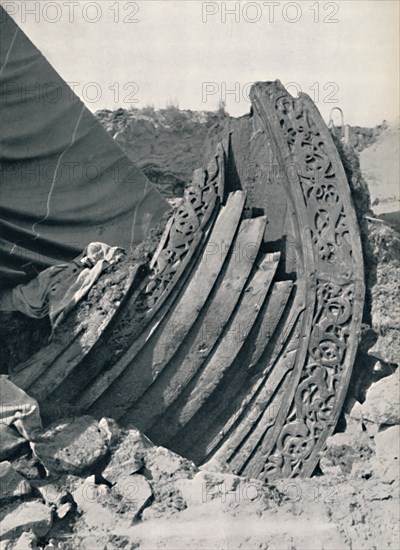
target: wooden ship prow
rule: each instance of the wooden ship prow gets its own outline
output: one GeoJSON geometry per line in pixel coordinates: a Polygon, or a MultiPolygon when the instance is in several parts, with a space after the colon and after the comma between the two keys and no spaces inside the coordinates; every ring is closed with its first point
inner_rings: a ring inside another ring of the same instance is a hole
{"type": "MultiPolygon", "coordinates": [[[[44,415],[48,410],[61,417],[72,410],[77,414],[114,417],[121,425],[137,427],[157,444],[163,445],[200,464],[217,462],[232,472],[265,480],[312,475],[328,436],[333,433],[346,394],[359,339],[364,298],[364,280],[360,233],[348,183],[337,148],[317,108],[305,93],[294,99],[279,81],[255,83],[251,90],[252,114],[229,122],[210,141],[203,168],[197,168],[182,200],[169,218],[150,258],[129,256],[105,272],[39,350],[10,370],[10,379],[38,401],[44,415]]],[[[92,151],[95,135],[129,169],[129,161],[83,109],[89,125],[87,151],[92,151]]],[[[143,176],[134,171],[137,182],[159,202],[152,216],[163,215],[165,207],[143,176]]],[[[142,214],[139,234],[146,235],[146,204],[141,202],[137,208],[142,214]]],[[[39,222],[50,231],[45,217],[39,222]]],[[[121,233],[121,247],[127,237],[121,233]]]]}
{"type": "Polygon", "coordinates": [[[226,130],[213,155],[204,168],[196,170],[183,199],[170,218],[149,265],[149,272],[140,282],[127,278],[125,297],[115,311],[108,311],[102,325],[90,323],[73,338],[55,339],[12,373],[12,380],[40,402],[43,407],[72,404],[77,412],[116,418],[122,425],[138,427],[153,440],[201,463],[217,460],[234,472],[264,479],[312,475],[325,441],[335,427],[347,389],[359,337],[364,292],[363,269],[359,231],[347,181],[338,152],[326,126],[311,99],[306,94],[294,99],[278,81],[253,85],[251,96],[254,113],[226,130]],[[229,187],[233,165],[236,172],[236,190],[229,187]]]}

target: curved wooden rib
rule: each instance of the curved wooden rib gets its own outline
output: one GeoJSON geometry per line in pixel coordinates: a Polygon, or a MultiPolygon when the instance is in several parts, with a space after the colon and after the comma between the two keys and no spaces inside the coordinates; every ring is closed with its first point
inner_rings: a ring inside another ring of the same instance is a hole
{"type": "MultiPolygon", "coordinates": [[[[250,416],[247,420],[249,424],[246,436],[228,458],[228,462],[233,470],[242,472],[254,453],[259,451],[260,443],[265,440],[271,443],[274,441],[273,432],[277,419],[282,413],[282,409],[285,413],[288,407],[285,398],[287,386],[291,378],[291,374],[294,368],[298,348],[301,344],[300,336],[301,326],[301,316],[300,316],[289,339],[285,343],[285,348],[266,378],[266,380],[252,405],[250,416]]],[[[263,453],[260,460],[263,460],[265,455],[263,453]]]]}
{"type": "Polygon", "coordinates": [[[162,374],[137,403],[121,418],[124,424],[140,425],[141,430],[147,431],[180,394],[210,353],[234,310],[250,273],[260,246],[266,223],[265,216],[253,219],[247,219],[242,221],[225,270],[221,275],[222,281],[208,301],[208,310],[201,314],[190,332],[191,338],[189,344],[184,343],[162,374]]]}
{"type": "MultiPolygon", "coordinates": [[[[208,171],[202,169],[198,170],[191,186],[186,189],[183,201],[168,222],[150,265],[151,271],[150,280],[144,281],[137,291],[115,310],[113,305],[103,308],[109,313],[107,323],[99,322],[97,327],[94,313],[90,328],[83,336],[79,334],[81,325],[67,324],[73,329],[61,331],[61,337],[39,352],[28,365],[24,377],[29,377],[30,385],[51,366],[50,372],[38,381],[32,391],[37,392],[38,399],[53,402],[69,402],[74,403],[80,392],[88,385],[106,368],[110,368],[121,354],[133,343],[138,351],[145,343],[146,337],[140,333],[153,319],[165,303],[178,294],[188,275],[198,252],[204,244],[210,228],[214,222],[215,212],[224,193],[226,156],[223,145],[219,142],[214,160],[208,167],[208,171]],[[112,316],[113,322],[110,328],[104,332],[112,316]],[[85,340],[91,339],[88,347],[85,340]]],[[[154,320],[156,325],[167,312],[165,311],[154,320]]]]}
{"type": "Polygon", "coordinates": [[[106,375],[108,379],[100,378],[81,399],[80,405],[89,409],[92,414],[99,414],[106,409],[109,414],[118,418],[139,398],[151,383],[155,380],[181,344],[205,303],[223,266],[239,224],[245,200],[245,194],[239,191],[229,195],[227,203],[221,210],[201,258],[183,294],[172,311],[155,332],[139,356],[127,352],[121,359],[106,375]],[[109,387],[110,377],[114,382],[109,387]]]}
{"type": "Polygon", "coordinates": [[[227,462],[233,452],[245,438],[257,419],[257,412],[261,414],[268,400],[265,396],[260,396],[260,389],[265,385],[268,375],[290,334],[291,330],[279,330],[278,325],[284,322],[287,327],[293,328],[294,320],[283,316],[293,285],[292,281],[282,281],[274,284],[271,292],[266,301],[260,324],[254,337],[254,341],[247,344],[246,363],[240,361],[228,384],[224,388],[223,397],[217,401],[213,407],[213,421],[209,421],[209,425],[215,424],[215,429],[199,430],[199,437],[196,443],[196,458],[202,462],[210,459],[214,454],[220,463],[227,462]],[[268,346],[270,359],[262,362],[263,368],[260,373],[255,367],[268,346]]]}
{"type": "Polygon", "coordinates": [[[290,185],[290,193],[299,197],[295,202],[303,233],[308,235],[311,257],[306,266],[306,276],[308,280],[308,292],[312,291],[314,296],[313,304],[308,300],[305,307],[312,313],[312,327],[306,350],[299,377],[293,391],[287,391],[284,398],[291,402],[290,409],[262,449],[264,453],[251,469],[253,475],[268,479],[285,476],[307,476],[311,474],[318,460],[318,454],[335,425],[346,393],[359,337],[364,295],[364,283],[361,247],[357,223],[344,170],[328,129],[310,98],[304,94],[294,100],[278,81],[274,83],[255,84],[251,94],[253,103],[262,120],[280,159],[290,185]]]}
{"type": "MultiPolygon", "coordinates": [[[[277,263],[272,256],[267,255],[255,271],[246,285],[237,308],[225,329],[221,338],[209,359],[189,386],[182,394],[177,404],[169,410],[159,424],[158,429],[163,435],[163,440],[171,440],[174,435],[178,433],[181,428],[187,425],[194,416],[202,407],[208,398],[215,390],[229,369],[240,351],[250,332],[262,307],[274,276],[277,263]]],[[[181,433],[177,436],[182,439],[181,433]]],[[[188,439],[184,442],[189,444],[188,439]]]]}

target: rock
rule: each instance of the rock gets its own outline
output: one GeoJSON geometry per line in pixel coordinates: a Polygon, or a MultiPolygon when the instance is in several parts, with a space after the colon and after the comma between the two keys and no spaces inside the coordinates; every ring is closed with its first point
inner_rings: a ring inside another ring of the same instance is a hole
{"type": "Polygon", "coordinates": [[[31,530],[38,538],[44,537],[50,530],[52,523],[52,513],[51,509],[40,501],[32,501],[20,504],[19,506],[4,516],[1,522],[1,529],[0,540],[15,538],[19,536],[25,531],[31,530]]]}
{"type": "Polygon", "coordinates": [[[81,517],[81,522],[86,526],[94,527],[97,526],[100,531],[111,527],[116,524],[118,520],[117,507],[115,500],[111,494],[110,488],[104,485],[97,485],[95,482],[95,476],[90,476],[77,487],[72,493],[73,498],[77,506],[77,510],[81,517]]]}
{"type": "Polygon", "coordinates": [[[150,502],[153,496],[153,492],[151,486],[143,475],[135,474],[119,478],[118,482],[111,489],[112,494],[121,500],[122,508],[119,506],[119,512],[128,512],[133,514],[134,518],[138,517],[143,510],[150,502]]]}
{"type": "Polygon", "coordinates": [[[181,479],[192,479],[199,470],[194,463],[163,447],[154,447],[148,449],[144,457],[145,467],[145,471],[149,474],[151,481],[154,494],[154,501],[151,507],[144,510],[142,517],[147,519],[160,517],[167,513],[180,511],[186,509],[186,504],[180,492],[177,488],[177,481],[181,479]]]}
{"type": "Polygon", "coordinates": [[[212,458],[200,466],[199,467],[200,470],[204,470],[208,472],[224,473],[228,473],[230,472],[228,464],[225,461],[215,457],[212,457],[212,458]]]}
{"type": "Polygon", "coordinates": [[[188,507],[197,506],[211,502],[218,501],[229,506],[242,503],[249,504],[253,502],[262,502],[265,510],[273,504],[280,503],[284,501],[284,495],[274,486],[266,484],[259,480],[241,477],[230,473],[225,473],[202,470],[197,473],[193,479],[180,479],[176,481],[176,487],[188,507]]]}
{"type": "Polygon", "coordinates": [[[12,462],[13,468],[22,475],[29,480],[37,480],[41,479],[38,467],[44,470],[36,458],[25,455],[19,457],[12,462]]]}
{"type": "Polygon", "coordinates": [[[22,446],[26,443],[26,440],[13,428],[5,424],[0,422],[0,460],[4,460],[12,455],[22,446]]]}
{"type": "Polygon", "coordinates": [[[54,505],[57,509],[57,515],[60,508],[66,504],[72,505],[74,503],[73,498],[70,492],[66,489],[53,483],[47,483],[44,481],[38,483],[32,482],[32,484],[37,490],[41,495],[46,504],[50,505],[54,505]]]}
{"type": "Polygon", "coordinates": [[[110,491],[108,487],[104,485],[100,485],[96,484],[95,476],[94,475],[87,478],[72,492],[72,496],[74,501],[80,509],[84,510],[92,503],[98,502],[99,503],[103,500],[104,496],[108,494],[110,491]]]}
{"type": "Polygon", "coordinates": [[[19,474],[12,466],[9,462],[5,461],[0,463],[0,501],[4,501],[25,496],[31,493],[32,489],[28,481],[19,474]]]}
{"type": "Polygon", "coordinates": [[[145,463],[146,467],[151,473],[152,479],[156,480],[168,478],[168,479],[193,478],[199,470],[193,462],[161,446],[153,446],[152,448],[148,449],[145,455],[145,463]]]}
{"type": "Polygon", "coordinates": [[[376,434],[374,440],[375,440],[376,454],[371,461],[372,470],[375,477],[381,479],[387,483],[398,481],[399,475],[399,462],[400,440],[400,426],[392,426],[376,434]]]}
{"type": "Polygon", "coordinates": [[[104,417],[99,421],[98,426],[100,431],[107,443],[110,449],[112,449],[120,442],[126,432],[123,429],[119,427],[118,423],[113,419],[104,417]]]}
{"type": "Polygon", "coordinates": [[[365,401],[358,410],[362,418],[380,425],[393,425],[400,424],[400,416],[399,397],[400,393],[399,374],[395,373],[387,377],[383,378],[372,385],[367,392],[365,401]]]}
{"type": "Polygon", "coordinates": [[[177,479],[176,486],[187,506],[198,506],[218,498],[224,502],[230,498],[240,498],[239,493],[235,494],[241,481],[240,477],[233,474],[210,472],[202,470],[196,474],[193,479],[177,479]]]}
{"type": "Polygon", "coordinates": [[[70,502],[65,502],[67,503],[60,505],[62,506],[57,507],[56,513],[58,518],[61,519],[62,519],[70,512],[74,509],[74,505],[70,502]]]}
{"type": "Polygon", "coordinates": [[[144,463],[143,458],[146,453],[147,449],[154,447],[150,440],[143,435],[140,431],[131,429],[120,443],[117,449],[113,452],[111,460],[103,472],[103,477],[112,484],[116,483],[120,477],[124,477],[136,473],[143,467],[144,463]]]}
{"type": "Polygon", "coordinates": [[[353,429],[342,433],[338,433],[328,438],[326,444],[326,450],[320,460],[319,464],[322,471],[325,475],[332,475],[334,476],[350,474],[357,477],[366,474],[369,469],[368,460],[374,454],[374,445],[372,440],[367,433],[362,431],[361,426],[358,432],[353,429]]]}
{"type": "Polygon", "coordinates": [[[399,460],[400,442],[400,426],[396,425],[388,428],[376,434],[374,440],[375,440],[376,454],[378,456],[384,456],[393,460],[399,460]]]}
{"type": "MultiPolygon", "coordinates": [[[[368,353],[372,356],[378,358],[386,363],[397,364],[400,356],[400,332],[399,328],[385,328],[385,334],[379,334],[378,340],[368,353]]],[[[391,301],[387,300],[386,303],[391,301]]]]}
{"type": "Polygon", "coordinates": [[[94,418],[87,416],[77,418],[70,423],[58,423],[49,427],[36,441],[33,445],[34,452],[46,468],[52,473],[68,472],[76,474],[80,474],[91,469],[106,455],[108,448],[107,443],[102,433],[99,428],[98,423],[94,418]]]}
{"type": "Polygon", "coordinates": [[[28,550],[32,548],[36,548],[36,544],[37,538],[33,532],[29,531],[22,533],[18,540],[13,548],[13,550],[28,550]]]}

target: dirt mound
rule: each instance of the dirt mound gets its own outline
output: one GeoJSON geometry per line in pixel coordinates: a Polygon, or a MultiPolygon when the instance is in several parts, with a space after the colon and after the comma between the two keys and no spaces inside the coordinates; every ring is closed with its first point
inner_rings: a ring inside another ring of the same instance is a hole
{"type": "Polygon", "coordinates": [[[181,110],[173,105],[164,109],[156,110],[151,107],[140,109],[119,109],[115,111],[102,110],[97,112],[96,116],[107,130],[136,164],[158,188],[165,197],[182,197],[184,187],[191,182],[193,170],[201,166],[203,151],[203,146],[210,128],[221,120],[229,117],[222,109],[217,112],[181,110]]]}

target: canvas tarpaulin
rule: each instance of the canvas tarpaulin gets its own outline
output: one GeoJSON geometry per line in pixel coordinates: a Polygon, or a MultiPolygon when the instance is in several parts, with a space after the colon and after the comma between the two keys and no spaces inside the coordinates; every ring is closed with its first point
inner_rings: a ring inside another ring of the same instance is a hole
{"type": "Polygon", "coordinates": [[[89,242],[100,241],[127,249],[144,240],[150,228],[158,223],[168,209],[168,204],[72,91],[2,7],[0,6],[0,284],[0,289],[30,280],[35,273],[59,262],[68,261],[77,256],[89,242]]]}

